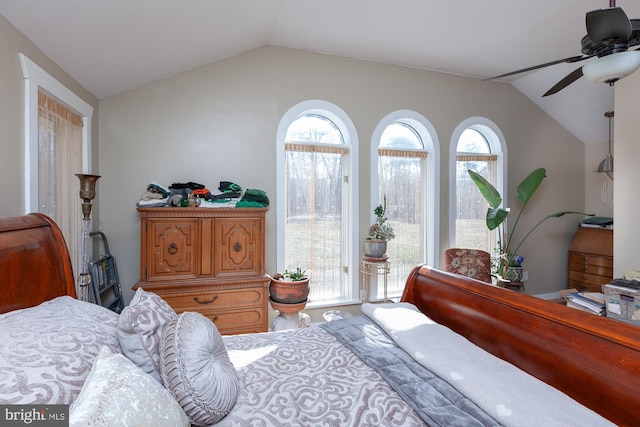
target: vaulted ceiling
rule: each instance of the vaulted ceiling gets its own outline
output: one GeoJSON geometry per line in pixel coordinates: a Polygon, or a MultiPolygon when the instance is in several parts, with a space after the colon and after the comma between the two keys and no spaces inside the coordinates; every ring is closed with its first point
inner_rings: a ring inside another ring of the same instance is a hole
{"type": "MultiPolygon", "coordinates": [[[[606,0],[448,0],[439,2],[426,0],[93,0],[0,0],[0,13],[61,67],[98,98],[102,99],[165,77],[265,45],[272,45],[408,66],[479,78],[485,78],[518,69],[580,54],[580,40],[585,34],[585,12],[610,6],[606,0]]],[[[613,109],[613,88],[581,79],[557,94],[542,99],[543,93],[580,64],[561,64],[505,79],[515,86],[586,144],[608,140],[608,123],[603,112],[613,109]]],[[[618,2],[630,18],[640,17],[640,1],[622,0],[618,2]]]]}

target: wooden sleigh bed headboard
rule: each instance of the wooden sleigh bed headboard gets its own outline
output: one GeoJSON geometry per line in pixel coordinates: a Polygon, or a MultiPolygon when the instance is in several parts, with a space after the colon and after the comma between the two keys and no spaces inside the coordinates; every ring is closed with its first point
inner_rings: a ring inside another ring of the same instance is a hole
{"type": "Polygon", "coordinates": [[[34,213],[24,216],[0,218],[0,313],[33,306],[62,295],[76,296],[72,266],[65,241],[59,228],[52,220],[43,214],[34,213]]]}
{"type": "Polygon", "coordinates": [[[640,328],[614,320],[590,314],[555,303],[501,288],[494,287],[472,279],[425,266],[420,266],[411,271],[401,300],[413,303],[435,321],[445,325],[491,353],[515,365],[558,389],[619,425],[637,425],[640,420],[640,328]]]}

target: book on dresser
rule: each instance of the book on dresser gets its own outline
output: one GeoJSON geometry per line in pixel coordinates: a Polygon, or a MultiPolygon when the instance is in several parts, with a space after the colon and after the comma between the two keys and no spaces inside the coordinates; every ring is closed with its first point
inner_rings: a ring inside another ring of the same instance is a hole
{"type": "Polygon", "coordinates": [[[140,279],[135,286],[158,294],[172,306],[176,312],[197,311],[211,319],[222,334],[254,333],[267,331],[268,313],[268,290],[269,280],[265,274],[265,214],[268,208],[193,208],[139,207],[140,221],[140,279]]]}

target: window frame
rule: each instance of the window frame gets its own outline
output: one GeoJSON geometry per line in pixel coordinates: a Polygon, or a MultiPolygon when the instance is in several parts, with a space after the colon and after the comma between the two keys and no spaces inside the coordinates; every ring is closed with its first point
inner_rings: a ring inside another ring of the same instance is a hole
{"type": "MultiPolygon", "coordinates": [[[[459,140],[463,132],[467,129],[472,129],[482,134],[489,145],[490,149],[490,153],[497,156],[496,179],[496,189],[502,194],[507,194],[507,145],[503,134],[499,127],[492,121],[484,117],[475,116],[466,119],[457,126],[452,134],[450,144],[450,171],[449,180],[450,184],[449,189],[450,193],[449,202],[449,238],[450,246],[456,242],[456,219],[457,215],[456,194],[456,182],[457,178],[456,171],[457,156],[458,152],[457,149],[459,140]]],[[[503,201],[503,207],[507,207],[508,202],[505,198],[503,201]]]]}
{"type": "Polygon", "coordinates": [[[349,151],[347,158],[348,170],[346,174],[348,194],[344,199],[343,211],[346,231],[344,234],[346,241],[342,242],[345,252],[347,276],[350,298],[338,303],[308,303],[309,308],[352,304],[359,302],[359,270],[356,262],[359,258],[359,250],[357,220],[359,214],[358,201],[359,177],[358,168],[358,134],[352,121],[346,113],[336,105],[324,100],[305,100],[291,107],[282,117],[278,125],[276,137],[276,204],[277,208],[276,221],[276,265],[277,271],[284,271],[285,247],[285,225],[286,221],[285,196],[285,140],[288,128],[294,121],[303,116],[311,114],[315,114],[326,117],[334,123],[342,134],[345,146],[349,151]]]}
{"type": "Polygon", "coordinates": [[[370,196],[369,225],[375,222],[375,217],[373,210],[381,203],[379,199],[378,160],[378,150],[382,135],[387,126],[397,122],[408,125],[417,132],[424,145],[423,150],[427,153],[423,186],[423,191],[425,195],[423,202],[423,228],[427,237],[421,244],[421,257],[428,265],[438,265],[439,259],[439,217],[438,202],[440,195],[440,187],[438,178],[440,173],[440,153],[438,136],[434,126],[426,117],[412,110],[403,109],[391,112],[380,120],[373,133],[371,141],[370,160],[370,196]]]}
{"type": "Polygon", "coordinates": [[[83,118],[83,149],[82,170],[77,173],[91,174],[91,122],[93,114],[93,108],[25,55],[19,52],[19,57],[25,83],[25,164],[24,175],[25,183],[24,192],[25,196],[24,205],[25,213],[38,212],[38,89],[40,88],[47,92],[78,113],[83,118]]]}

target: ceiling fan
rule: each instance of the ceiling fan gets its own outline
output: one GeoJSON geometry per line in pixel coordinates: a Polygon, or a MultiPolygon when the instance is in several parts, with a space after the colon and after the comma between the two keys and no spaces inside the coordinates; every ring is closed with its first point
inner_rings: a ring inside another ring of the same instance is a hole
{"type": "Polygon", "coordinates": [[[573,63],[597,57],[578,68],[566,76],[544,94],[543,97],[555,94],[577,80],[584,75],[589,80],[595,82],[603,82],[612,85],[618,80],[631,74],[640,66],[640,50],[629,50],[630,47],[640,45],[640,19],[629,19],[623,10],[615,5],[615,0],[609,0],[609,8],[591,11],[586,13],[586,26],[587,34],[581,40],[581,55],[569,57],[487,78],[482,80],[492,80],[538,69],[561,63],[573,63]]]}

